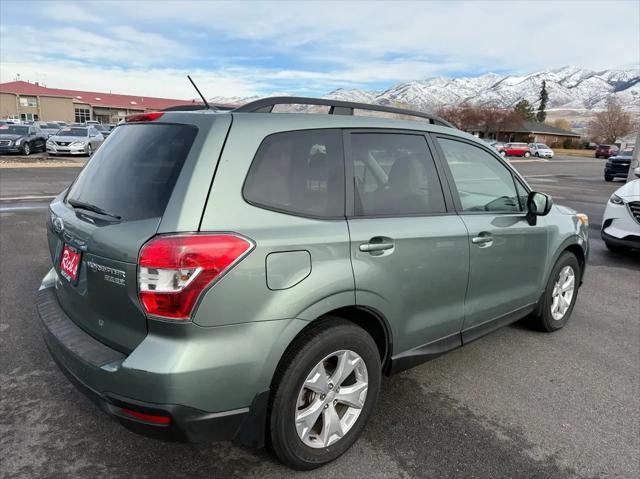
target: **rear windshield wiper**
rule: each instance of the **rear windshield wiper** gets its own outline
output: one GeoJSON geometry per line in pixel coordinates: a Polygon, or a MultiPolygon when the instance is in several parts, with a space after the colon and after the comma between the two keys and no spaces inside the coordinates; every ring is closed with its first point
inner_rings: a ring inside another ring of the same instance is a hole
{"type": "Polygon", "coordinates": [[[122,218],[121,216],[113,214],[95,205],[72,199],[69,199],[68,202],[72,207],[94,212],[106,216],[111,217],[117,220],[121,220],[122,218]]]}

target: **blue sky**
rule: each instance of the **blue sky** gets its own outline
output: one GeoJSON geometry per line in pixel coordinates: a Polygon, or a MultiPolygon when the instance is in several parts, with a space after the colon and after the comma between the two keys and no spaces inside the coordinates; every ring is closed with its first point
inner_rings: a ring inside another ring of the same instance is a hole
{"type": "Polygon", "coordinates": [[[292,2],[228,2],[148,0],[140,1],[0,1],[0,82],[12,81],[19,73],[21,79],[41,82],[51,87],[107,91],[165,97],[190,98],[194,95],[184,76],[191,73],[207,96],[245,96],[278,93],[322,95],[337,88],[385,89],[400,82],[436,76],[464,76],[490,72],[519,74],[571,65],[593,69],[640,68],[640,1],[540,1],[292,2]]]}

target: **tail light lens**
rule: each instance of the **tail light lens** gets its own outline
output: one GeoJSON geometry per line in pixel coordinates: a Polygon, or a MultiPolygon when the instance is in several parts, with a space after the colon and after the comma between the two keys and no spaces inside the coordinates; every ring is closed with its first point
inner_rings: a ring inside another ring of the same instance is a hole
{"type": "Polygon", "coordinates": [[[140,300],[146,312],[150,315],[169,319],[188,320],[202,292],[229,270],[252,250],[253,244],[245,238],[231,234],[193,234],[182,235],[158,236],[144,245],[140,253],[138,269],[138,287],[140,300]]]}

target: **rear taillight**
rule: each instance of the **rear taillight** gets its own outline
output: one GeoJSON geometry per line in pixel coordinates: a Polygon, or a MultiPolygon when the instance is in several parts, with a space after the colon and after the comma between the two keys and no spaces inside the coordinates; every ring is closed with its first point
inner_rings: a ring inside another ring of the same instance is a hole
{"type": "Polygon", "coordinates": [[[194,307],[203,291],[218,279],[251,251],[253,244],[245,238],[231,234],[190,234],[180,235],[158,236],[144,245],[140,253],[138,268],[138,287],[140,300],[146,312],[150,315],[163,318],[185,320],[190,319],[194,307]]]}
{"type": "Polygon", "coordinates": [[[125,122],[129,123],[134,122],[143,122],[154,121],[158,119],[163,116],[164,112],[150,112],[146,113],[136,114],[125,116],[125,122]]]}

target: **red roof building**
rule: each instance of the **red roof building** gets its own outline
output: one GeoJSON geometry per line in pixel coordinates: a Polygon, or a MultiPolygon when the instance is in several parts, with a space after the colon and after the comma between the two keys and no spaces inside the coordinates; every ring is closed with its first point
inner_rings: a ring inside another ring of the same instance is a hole
{"type": "Polygon", "coordinates": [[[153,110],[160,110],[171,107],[185,105],[202,104],[193,100],[185,100],[85,91],[50,88],[34,83],[22,81],[0,83],[0,118],[49,121],[60,120],[71,122],[83,122],[89,120],[97,120],[104,123],[115,123],[129,114],[153,110]]]}

